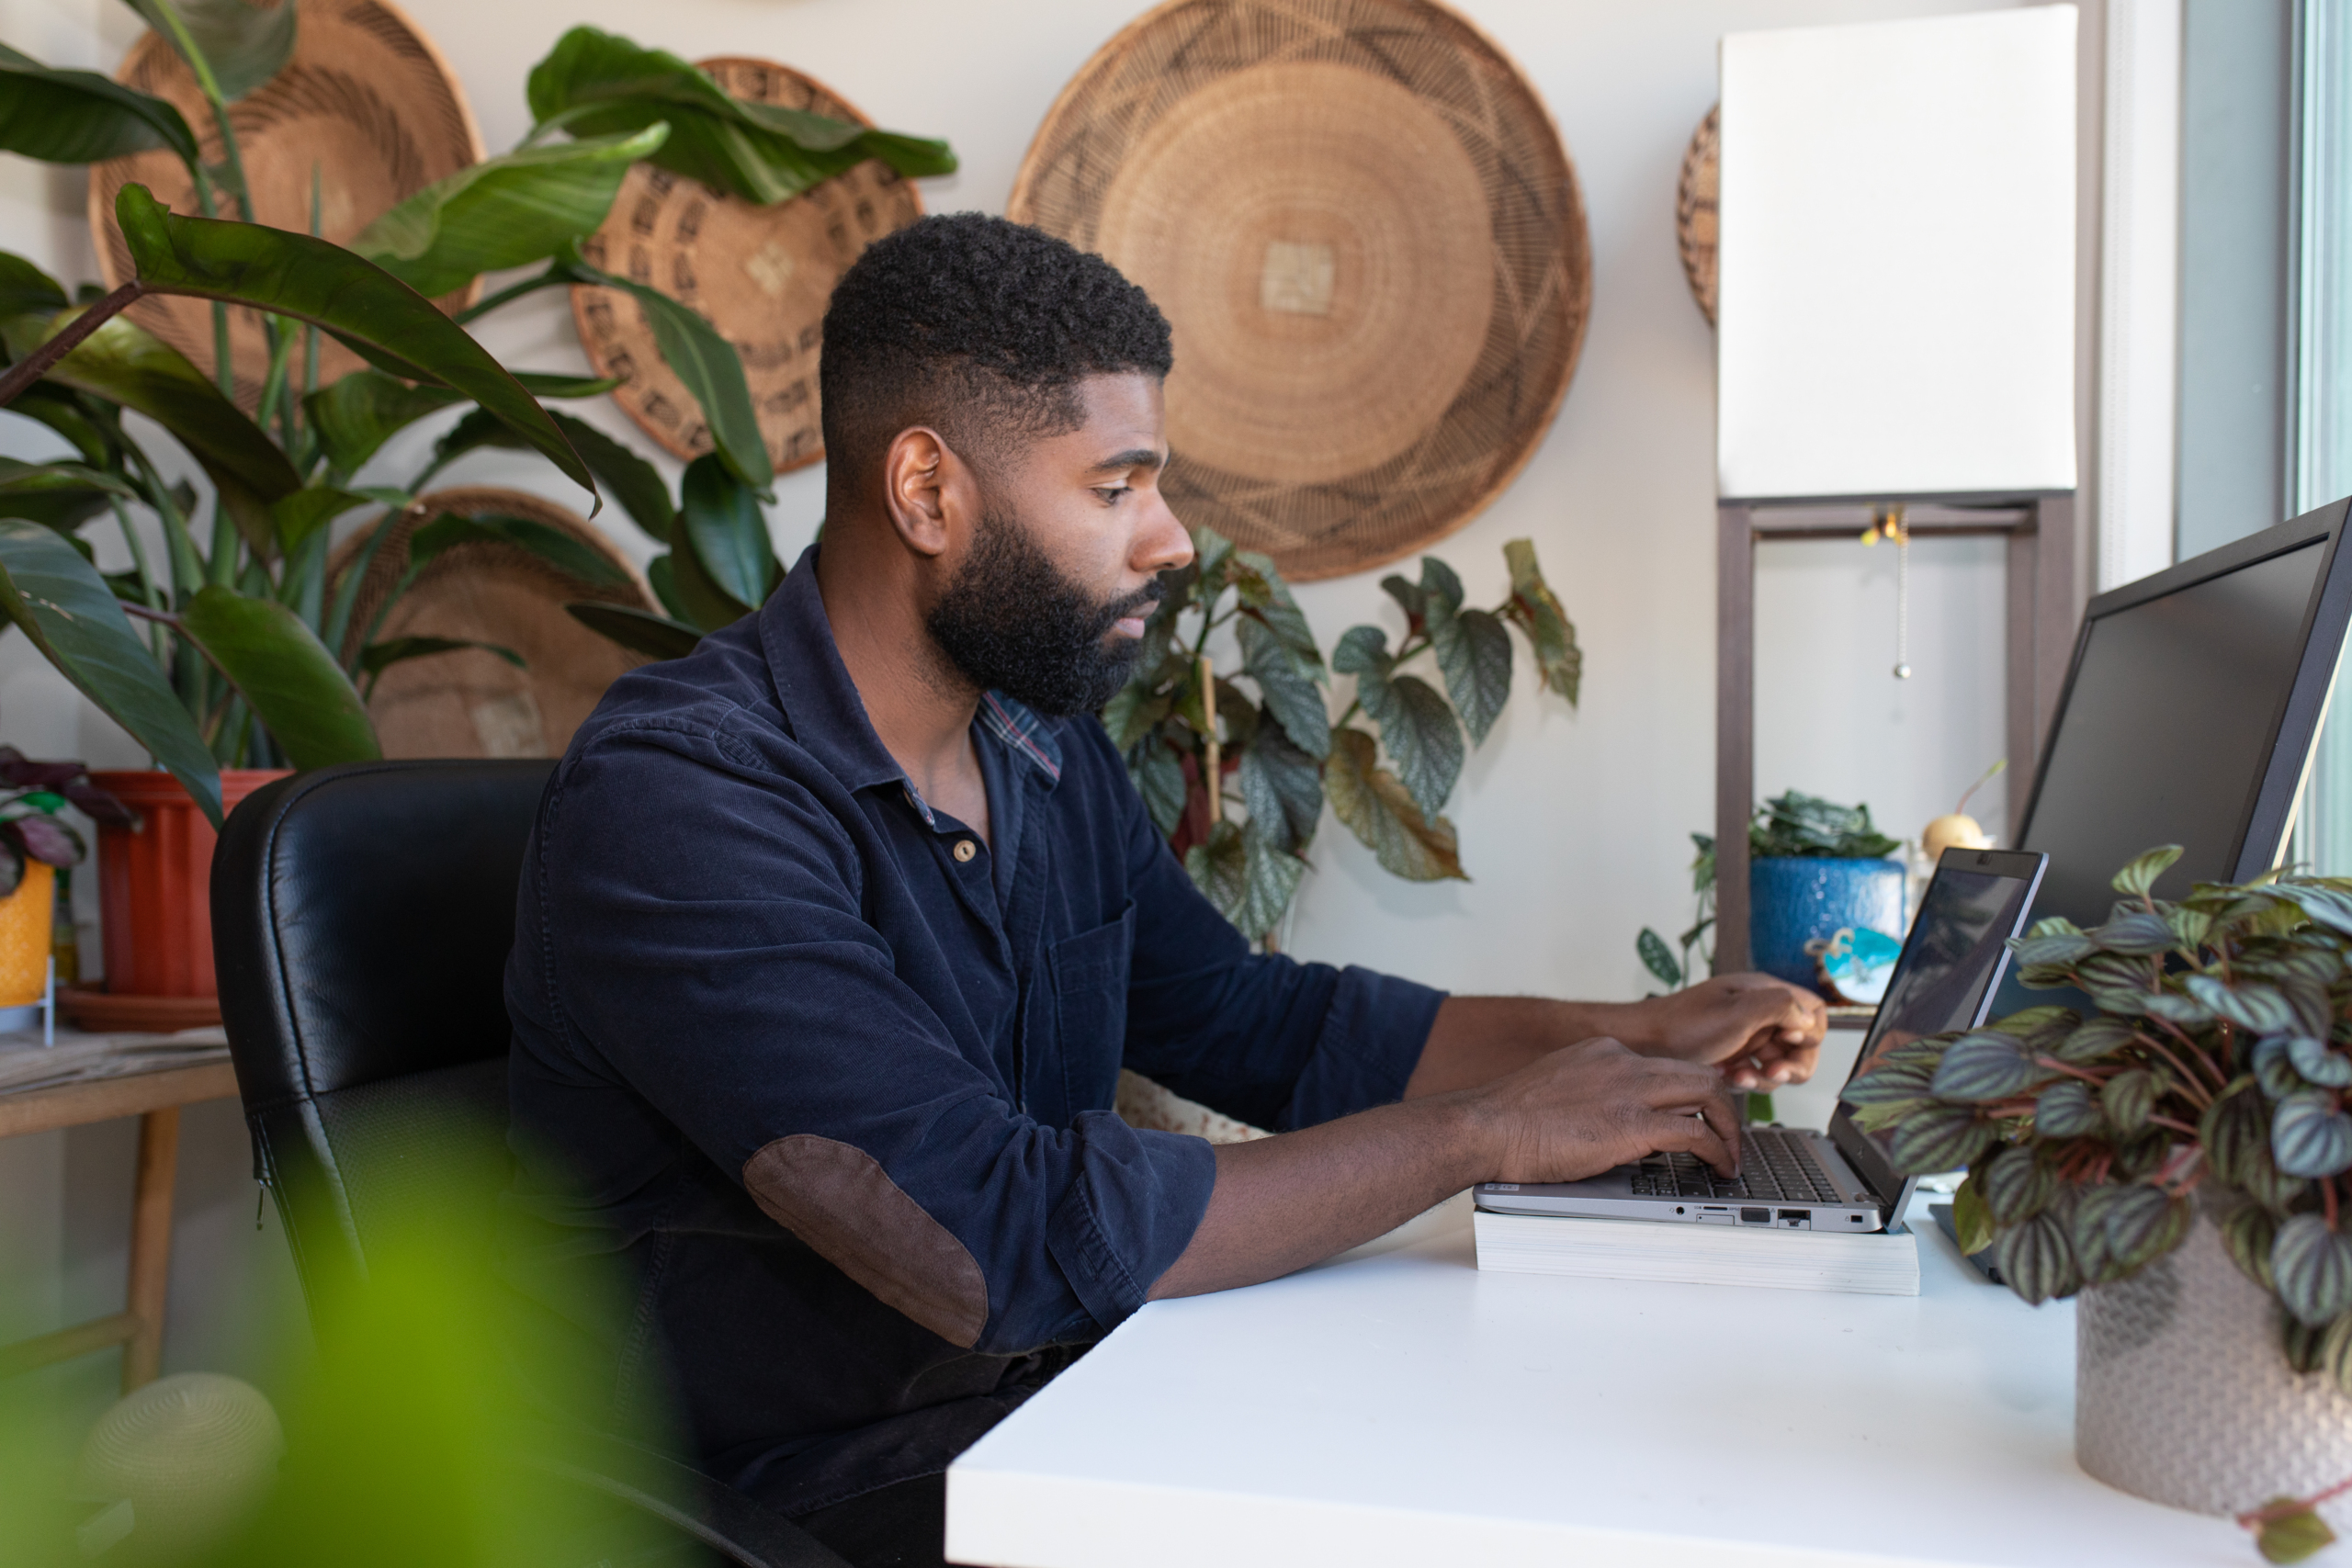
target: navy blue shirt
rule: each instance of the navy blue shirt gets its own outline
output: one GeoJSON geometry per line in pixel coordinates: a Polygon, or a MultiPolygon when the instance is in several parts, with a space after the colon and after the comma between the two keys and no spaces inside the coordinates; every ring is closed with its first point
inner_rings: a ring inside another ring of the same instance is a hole
{"type": "Polygon", "coordinates": [[[1128,1127],[1111,1110],[1122,1065],[1233,1116],[1281,1130],[1397,1099],[1432,1025],[1441,993],[1372,973],[1255,954],[1196,889],[1147,816],[1108,738],[1094,719],[1045,720],[996,693],[984,697],[973,729],[989,803],[992,845],[921,799],[876,735],[835,648],[810,549],[763,607],[679,659],[624,675],[581,729],[546,789],[529,851],[508,976],[515,1185],[506,1205],[503,1265],[511,1282],[593,1347],[606,1409],[674,1401],[706,1464],[796,1512],[940,1468],[1068,1359],[1130,1314],[1192,1238],[1214,1185],[1213,1152],[1201,1139],[1128,1127]],[[630,1299],[599,1304],[575,1260],[623,1254],[630,1299]]]}

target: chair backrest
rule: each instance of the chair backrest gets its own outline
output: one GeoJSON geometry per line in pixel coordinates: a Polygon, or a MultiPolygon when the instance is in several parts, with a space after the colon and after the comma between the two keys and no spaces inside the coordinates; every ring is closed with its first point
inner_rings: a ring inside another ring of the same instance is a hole
{"type": "Polygon", "coordinates": [[[419,1202],[435,1203],[435,1234],[458,1246],[485,1246],[505,1173],[506,1059],[512,1036],[502,994],[521,869],[536,807],[553,764],[543,761],[355,763],[299,774],[255,792],[230,817],[214,857],[210,894],[220,1005],[261,1179],[272,1187],[309,1299],[366,1278],[368,1239],[419,1202]]]}

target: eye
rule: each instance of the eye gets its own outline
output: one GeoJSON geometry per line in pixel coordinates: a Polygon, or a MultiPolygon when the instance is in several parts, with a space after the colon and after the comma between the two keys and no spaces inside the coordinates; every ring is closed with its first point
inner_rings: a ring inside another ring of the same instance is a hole
{"type": "Polygon", "coordinates": [[[1132,487],[1123,485],[1113,487],[1097,487],[1094,492],[1103,499],[1106,505],[1115,506],[1121,499],[1132,492],[1132,487]]]}

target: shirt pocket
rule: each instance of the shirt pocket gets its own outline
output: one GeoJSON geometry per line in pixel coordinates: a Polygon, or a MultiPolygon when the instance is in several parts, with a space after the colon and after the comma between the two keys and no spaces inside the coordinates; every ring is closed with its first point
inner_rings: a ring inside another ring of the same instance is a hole
{"type": "Polygon", "coordinates": [[[1135,915],[1131,901],[1115,919],[1101,927],[1058,942],[1049,950],[1056,1006],[1056,1053],[1060,1061],[1068,1118],[1088,1110],[1107,1110],[1113,1106],[1124,1049],[1135,915]]]}

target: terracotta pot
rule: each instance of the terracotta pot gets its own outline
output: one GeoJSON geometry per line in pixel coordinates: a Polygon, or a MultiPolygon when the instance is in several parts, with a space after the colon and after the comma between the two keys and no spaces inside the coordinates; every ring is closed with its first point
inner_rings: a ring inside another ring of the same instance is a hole
{"type": "Polygon", "coordinates": [[[22,879],[15,891],[0,900],[0,1008],[16,1008],[40,1002],[45,992],[55,899],[55,868],[27,857],[22,879]]]}
{"type": "MultiPolygon", "coordinates": [[[[139,830],[100,826],[97,848],[106,992],[117,996],[211,998],[217,996],[209,919],[209,876],[217,834],[176,778],[162,770],[94,773],[94,783],[119,798],[143,819],[139,830]]],[[[225,812],[264,784],[288,775],[287,770],[222,770],[220,777],[225,812]]]]}
{"type": "MultiPolygon", "coordinates": [[[[2211,1214],[2200,1213],[2183,1246],[2127,1280],[2085,1289],[2077,1300],[2076,1457],[2083,1470],[2105,1483],[2153,1501],[2204,1514],[2231,1515],[2278,1495],[2307,1495],[2352,1475],[2352,1401],[2325,1374],[2295,1374],[2280,1348],[2277,1303],[2230,1261],[2211,1214]]],[[[2338,1531],[2352,1528],[2352,1496],[2322,1506],[2322,1514],[2338,1531]]]]}

